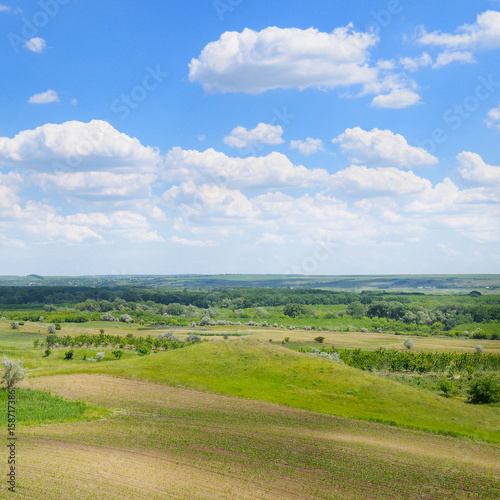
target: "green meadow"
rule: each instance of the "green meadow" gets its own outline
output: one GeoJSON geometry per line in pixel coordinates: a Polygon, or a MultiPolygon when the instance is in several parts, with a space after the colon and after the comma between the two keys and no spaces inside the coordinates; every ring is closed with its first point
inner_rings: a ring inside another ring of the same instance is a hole
{"type": "MultiPolygon", "coordinates": [[[[3,309],[3,315],[28,315],[30,319],[0,319],[0,353],[23,363],[30,375],[16,387],[16,422],[18,439],[18,497],[31,499],[100,498],[270,499],[403,498],[500,498],[500,403],[470,404],[468,394],[475,382],[490,379],[493,389],[499,381],[500,341],[496,337],[497,296],[423,297],[387,296],[358,300],[353,296],[340,296],[350,304],[311,304],[291,318],[284,306],[268,305],[237,309],[230,304],[259,300],[254,289],[245,292],[216,296],[219,307],[173,303],[164,319],[182,324],[161,324],[155,319],[165,306],[154,302],[100,300],[50,306],[13,304],[3,309]],[[380,318],[356,318],[346,313],[385,303],[402,314],[413,311],[440,316],[447,321],[438,328],[423,324],[403,333],[372,327],[380,318]],[[484,329],[472,321],[467,335],[453,320],[461,303],[463,316],[482,317],[484,329]],[[107,308],[117,321],[101,320],[95,308],[107,308]],[[41,315],[60,314],[70,319],[57,325],[41,315]],[[293,328],[275,326],[265,317],[293,324],[293,328]],[[247,323],[233,324],[237,316],[247,315],[247,323]],[[151,315],[150,321],[139,321],[142,313],[151,315]],[[404,339],[412,339],[411,350],[403,345],[404,339]]],[[[7,422],[7,391],[0,390],[0,421],[7,422]]],[[[196,291],[180,295],[194,301],[206,299],[196,291]]],[[[281,297],[266,291],[269,302],[281,297]]],[[[315,294],[304,293],[308,300],[318,300],[315,294]]]]}

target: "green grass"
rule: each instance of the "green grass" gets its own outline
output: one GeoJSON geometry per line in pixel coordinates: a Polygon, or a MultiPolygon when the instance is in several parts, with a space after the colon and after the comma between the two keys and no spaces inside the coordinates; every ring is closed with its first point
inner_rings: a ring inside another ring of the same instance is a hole
{"type": "MultiPolygon", "coordinates": [[[[58,422],[63,422],[94,418],[108,413],[108,411],[99,409],[84,402],[78,401],[69,401],[58,396],[45,392],[27,389],[16,389],[15,416],[17,424],[26,425],[34,425],[58,422]]],[[[0,390],[0,421],[7,422],[7,404],[8,392],[5,390],[0,390]]]]}
{"type": "Polygon", "coordinates": [[[231,342],[216,342],[204,343],[184,349],[138,358],[92,364],[66,362],[37,371],[39,375],[47,374],[84,372],[91,373],[104,373],[146,380],[176,386],[184,386],[217,393],[272,402],[317,412],[426,430],[442,434],[468,437],[493,442],[500,442],[500,421],[496,409],[469,405],[462,402],[444,398],[425,390],[412,387],[321,358],[316,358],[267,343],[235,340],[231,342]]]}

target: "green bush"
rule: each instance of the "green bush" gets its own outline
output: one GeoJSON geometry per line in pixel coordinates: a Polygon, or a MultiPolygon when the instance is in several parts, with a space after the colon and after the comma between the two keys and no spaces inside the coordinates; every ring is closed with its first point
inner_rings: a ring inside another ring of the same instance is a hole
{"type": "Polygon", "coordinates": [[[65,352],[64,357],[65,360],[71,360],[73,359],[74,351],[72,350],[65,352]]]}
{"type": "Polygon", "coordinates": [[[319,336],[314,338],[314,341],[318,343],[323,343],[325,339],[325,337],[319,336]]]}
{"type": "Polygon", "coordinates": [[[46,349],[44,352],[44,357],[46,357],[50,356],[51,352],[49,349],[46,349]]]}
{"type": "Polygon", "coordinates": [[[148,355],[150,354],[150,350],[148,347],[144,346],[139,346],[137,349],[137,354],[141,356],[148,355]]]}
{"type": "Polygon", "coordinates": [[[51,334],[50,334],[46,336],[46,341],[45,341],[48,348],[49,348],[55,344],[58,343],[59,339],[57,335],[51,334]]]}
{"type": "Polygon", "coordinates": [[[475,404],[486,404],[500,402],[500,384],[491,376],[479,378],[472,382],[469,388],[469,398],[468,402],[475,404]]]}
{"type": "Polygon", "coordinates": [[[115,357],[117,359],[121,359],[123,355],[123,351],[118,349],[119,350],[113,350],[112,353],[115,357]]]}

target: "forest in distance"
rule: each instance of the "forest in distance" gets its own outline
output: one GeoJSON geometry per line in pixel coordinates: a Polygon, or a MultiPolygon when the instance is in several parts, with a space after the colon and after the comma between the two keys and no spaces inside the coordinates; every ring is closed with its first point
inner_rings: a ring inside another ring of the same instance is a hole
{"type": "Polygon", "coordinates": [[[396,290],[406,292],[462,292],[477,289],[486,294],[500,287],[500,274],[418,275],[382,275],[332,276],[310,275],[260,275],[232,274],[206,275],[157,275],[153,276],[143,275],[83,276],[44,276],[32,274],[27,276],[0,276],[0,286],[88,286],[93,287],[126,286],[171,287],[189,288],[198,287],[248,287],[295,288],[316,288],[351,291],[374,290],[396,290]]]}

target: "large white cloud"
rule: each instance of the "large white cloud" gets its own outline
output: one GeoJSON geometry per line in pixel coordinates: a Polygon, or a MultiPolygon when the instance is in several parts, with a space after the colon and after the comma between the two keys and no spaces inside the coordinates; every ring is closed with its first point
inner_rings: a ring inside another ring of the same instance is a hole
{"type": "Polygon", "coordinates": [[[456,34],[444,33],[437,31],[429,33],[422,27],[417,40],[421,45],[428,45],[440,47],[453,51],[466,50],[486,50],[500,48],[500,12],[490,10],[478,15],[475,23],[471,24],[465,24],[457,28],[456,34]]]}
{"type": "Polygon", "coordinates": [[[253,217],[257,214],[252,204],[244,194],[237,190],[232,190],[214,185],[202,184],[204,185],[197,185],[190,181],[177,186],[174,186],[164,193],[163,198],[166,203],[172,207],[179,208],[185,218],[205,218],[209,216],[217,217],[240,218],[244,218],[253,217]]]}
{"type": "Polygon", "coordinates": [[[211,149],[202,152],[194,150],[185,150],[175,147],[166,156],[165,167],[162,173],[163,178],[170,181],[186,181],[191,180],[199,184],[206,183],[215,184],[221,186],[241,189],[250,188],[269,188],[320,186],[329,180],[329,175],[327,171],[322,169],[308,169],[303,166],[294,166],[285,155],[275,152],[265,156],[243,158],[231,157],[211,149]]]}
{"type": "Polygon", "coordinates": [[[500,167],[486,164],[479,154],[468,152],[462,152],[457,157],[458,163],[459,161],[458,173],[462,181],[469,185],[489,187],[495,185],[500,185],[500,167]]]}
{"type": "Polygon", "coordinates": [[[151,185],[156,179],[156,175],[152,174],[142,174],[126,173],[118,174],[111,172],[75,172],[77,173],[41,174],[35,174],[33,177],[43,190],[44,192],[53,194],[56,193],[68,194],[80,197],[91,197],[96,196],[110,198],[145,198],[151,196],[151,185]]]}
{"type": "Polygon", "coordinates": [[[411,171],[403,171],[393,167],[381,168],[368,168],[365,166],[358,166],[354,165],[336,173],[332,178],[331,186],[336,190],[360,196],[405,195],[423,192],[426,188],[431,187],[432,183],[428,180],[417,176],[411,171]]]}
{"type": "Polygon", "coordinates": [[[374,81],[378,75],[377,69],[369,66],[370,49],[378,42],[377,34],[357,32],[350,26],[335,29],[332,33],[325,33],[312,28],[306,29],[269,27],[259,32],[247,28],[240,32],[224,32],[218,41],[209,43],[202,51],[199,57],[191,60],[189,78],[202,84],[207,92],[244,92],[253,94],[277,88],[332,88],[374,81]]]}
{"type": "Polygon", "coordinates": [[[274,125],[259,123],[256,128],[248,130],[245,127],[239,126],[231,131],[230,135],[224,138],[224,143],[231,147],[238,148],[250,148],[256,145],[276,145],[285,142],[282,138],[283,132],[281,125],[274,125]]]}
{"type": "Polygon", "coordinates": [[[363,130],[359,127],[355,127],[346,130],[332,141],[339,144],[344,153],[348,154],[352,162],[358,164],[367,164],[371,166],[392,167],[396,167],[406,169],[433,165],[437,163],[438,159],[434,156],[426,152],[423,148],[410,146],[402,135],[396,134],[389,130],[380,130],[375,128],[370,131],[363,130]]]}
{"type": "Polygon", "coordinates": [[[14,138],[0,137],[0,164],[29,170],[50,172],[71,171],[94,171],[112,169],[137,171],[154,170],[161,159],[159,154],[154,148],[142,146],[138,139],[130,137],[116,130],[107,121],[93,120],[87,123],[76,121],[71,121],[60,124],[47,124],[32,130],[25,130],[17,134],[14,138]]]}

